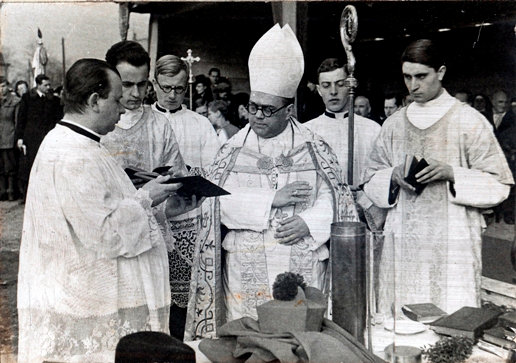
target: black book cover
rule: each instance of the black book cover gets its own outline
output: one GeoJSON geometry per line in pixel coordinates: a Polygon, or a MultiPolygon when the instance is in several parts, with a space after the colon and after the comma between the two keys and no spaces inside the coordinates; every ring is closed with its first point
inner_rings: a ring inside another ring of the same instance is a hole
{"type": "Polygon", "coordinates": [[[419,183],[416,179],[416,175],[418,173],[429,165],[424,158],[418,161],[414,156],[410,163],[410,167],[406,171],[404,180],[409,184],[414,187],[417,195],[420,195],[425,188],[426,184],[419,183]]]}
{"type": "MultiPolygon", "coordinates": [[[[230,193],[201,176],[196,175],[194,176],[189,176],[173,178],[169,179],[166,183],[182,183],[182,187],[177,190],[178,194],[185,197],[190,197],[194,195],[198,198],[205,197],[212,197],[231,194],[230,193]]],[[[148,172],[142,169],[133,167],[129,167],[124,170],[131,180],[137,189],[139,188],[149,181],[154,179],[162,174],[160,172],[168,171],[169,167],[163,167],[157,168],[152,172],[148,172]]]]}
{"type": "Polygon", "coordinates": [[[201,197],[213,197],[231,194],[215,184],[204,178],[200,176],[196,175],[194,176],[189,176],[169,179],[166,183],[183,183],[182,187],[177,190],[178,194],[188,197],[195,195],[198,199],[201,197]]]}
{"type": "Polygon", "coordinates": [[[440,334],[452,336],[464,336],[474,340],[480,336],[484,330],[492,327],[497,324],[497,319],[501,312],[494,310],[482,308],[464,307],[452,314],[439,319],[432,323],[430,323],[431,329],[440,334]]]}

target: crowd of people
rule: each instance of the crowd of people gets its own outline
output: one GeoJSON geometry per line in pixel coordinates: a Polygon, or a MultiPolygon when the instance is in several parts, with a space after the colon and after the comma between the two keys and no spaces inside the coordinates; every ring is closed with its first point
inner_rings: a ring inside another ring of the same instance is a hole
{"type": "MultiPolygon", "coordinates": [[[[387,94],[382,112],[372,110],[368,99],[361,95],[355,98],[353,176],[348,180],[348,148],[349,98],[346,63],[338,58],[326,58],[317,69],[317,81],[304,97],[305,101],[319,96],[324,108],[304,124],[296,119],[295,98],[305,70],[303,51],[290,27],[276,25],[259,39],[248,57],[250,93],[232,94],[231,83],[217,68],[196,77],[192,95],[188,94],[188,65],[175,54],[158,58],[152,75],[149,54],[135,41],[121,41],[107,50],[105,61],[85,58],[74,63],[66,75],[62,100],[52,95],[49,77],[36,76],[37,86],[19,97],[11,92],[5,79],[0,79],[2,94],[1,115],[2,189],[2,196],[13,200],[15,171],[19,187],[26,198],[18,283],[19,361],[113,361],[119,339],[136,331],[166,332],[180,341],[214,337],[222,324],[243,317],[257,318],[256,306],[272,298],[272,285],[278,274],[288,271],[302,275],[307,284],[329,293],[330,227],[334,221],[364,221],[373,232],[384,232],[385,239],[379,267],[378,311],[390,312],[395,287],[399,305],[429,301],[450,313],[463,306],[480,306],[481,240],[484,210],[495,208],[507,223],[514,223],[514,193],[507,199],[514,183],[516,126],[507,93],[497,90],[490,101],[468,103],[467,91],[451,96],[442,85],[446,72],[445,56],[434,41],[422,39],[411,43],[401,56],[400,70],[410,97],[387,94]],[[231,194],[208,199],[180,193],[181,183],[170,183],[171,178],[200,175],[231,194]],[[406,158],[425,159],[428,165],[414,176],[425,188],[419,193],[405,178],[406,158]],[[152,176],[137,185],[130,169],[152,176]],[[164,168],[164,176],[151,173],[164,168]],[[193,111],[186,107],[192,97],[193,111]]],[[[308,107],[297,107],[307,116],[308,107]]]]}

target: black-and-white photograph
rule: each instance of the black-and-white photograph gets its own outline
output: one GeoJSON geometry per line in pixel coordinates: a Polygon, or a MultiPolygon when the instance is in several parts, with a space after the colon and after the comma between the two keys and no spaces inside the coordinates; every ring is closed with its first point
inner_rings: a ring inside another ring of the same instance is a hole
{"type": "Polygon", "coordinates": [[[24,2],[0,1],[0,363],[295,362],[370,362],[445,363],[516,362],[516,115],[516,2],[504,1],[256,1],[24,2]]]}

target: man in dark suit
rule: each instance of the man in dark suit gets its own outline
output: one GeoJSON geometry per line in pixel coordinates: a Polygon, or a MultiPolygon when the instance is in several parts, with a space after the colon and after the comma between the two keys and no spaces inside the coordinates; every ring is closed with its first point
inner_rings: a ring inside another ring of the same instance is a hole
{"type": "MultiPolygon", "coordinates": [[[[504,152],[513,176],[516,177],[516,118],[514,113],[510,107],[509,98],[505,91],[499,90],[492,95],[493,125],[495,129],[495,134],[504,152]]],[[[503,219],[507,224],[514,224],[515,220],[515,209],[516,199],[515,188],[513,187],[508,199],[506,200],[496,208],[497,220],[503,219]]]]}
{"type": "Polygon", "coordinates": [[[493,120],[496,135],[502,134],[506,130],[514,126],[516,121],[515,119],[515,115],[510,107],[509,98],[507,94],[503,90],[498,90],[493,94],[492,98],[493,120]]]}
{"type": "Polygon", "coordinates": [[[20,188],[24,196],[27,189],[28,182],[31,168],[42,140],[45,136],[56,124],[61,119],[63,115],[62,107],[58,98],[54,96],[51,91],[51,83],[49,78],[44,75],[38,75],[35,80],[36,82],[36,87],[23,95],[20,103],[16,131],[17,146],[21,151],[23,156],[20,158],[20,162],[18,175],[20,188]]]}

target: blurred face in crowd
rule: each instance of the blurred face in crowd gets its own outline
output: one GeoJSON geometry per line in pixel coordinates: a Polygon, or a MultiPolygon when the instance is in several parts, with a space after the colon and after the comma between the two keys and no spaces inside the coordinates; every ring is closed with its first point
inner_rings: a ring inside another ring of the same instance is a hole
{"type": "Polygon", "coordinates": [[[243,105],[239,105],[238,108],[238,115],[240,120],[244,120],[248,121],[249,119],[249,114],[245,106],[243,105]]]}
{"type": "Polygon", "coordinates": [[[257,109],[256,114],[249,113],[249,122],[252,129],[257,135],[263,138],[270,138],[279,135],[286,127],[288,125],[290,113],[292,110],[293,105],[281,97],[280,97],[252,90],[248,107],[252,110],[257,109]],[[266,109],[266,113],[271,112],[272,114],[268,117],[265,116],[263,110],[266,109]]]}
{"type": "Polygon", "coordinates": [[[498,92],[493,95],[492,105],[493,107],[493,111],[496,113],[503,113],[507,111],[508,109],[509,103],[508,96],[503,92],[498,92]]]}
{"type": "Polygon", "coordinates": [[[339,68],[329,72],[321,72],[319,75],[319,82],[317,86],[317,90],[328,110],[334,112],[341,112],[345,111],[348,101],[348,95],[349,89],[345,85],[346,74],[343,68],[339,68]]]}
{"type": "Polygon", "coordinates": [[[473,103],[473,107],[477,110],[481,112],[485,110],[486,108],[486,101],[483,96],[479,95],[478,95],[474,98],[473,103]]]}
{"type": "Polygon", "coordinates": [[[16,91],[16,92],[20,97],[24,94],[28,92],[28,88],[26,84],[22,83],[20,83],[17,88],[16,91]]]}
{"type": "Polygon", "coordinates": [[[386,117],[389,117],[398,110],[398,106],[396,104],[396,100],[395,98],[391,98],[389,99],[385,99],[384,104],[384,112],[386,117]]]}
{"type": "Polygon", "coordinates": [[[368,117],[370,113],[371,109],[369,101],[367,98],[358,96],[360,97],[357,97],[354,104],[355,108],[355,113],[364,117],[368,117]]]}
{"type": "Polygon", "coordinates": [[[125,109],[121,102],[123,96],[121,80],[117,74],[110,70],[108,76],[111,88],[107,98],[100,98],[99,96],[97,103],[99,112],[98,123],[97,123],[94,131],[102,135],[104,135],[114,130],[116,124],[119,120],[121,114],[125,113],[125,109]]]}
{"type": "Polygon", "coordinates": [[[160,74],[158,75],[157,80],[154,81],[156,94],[159,105],[167,109],[172,110],[179,108],[182,104],[185,97],[185,93],[187,84],[187,73],[182,69],[176,76],[167,76],[160,74]]]}
{"type": "Polygon", "coordinates": [[[220,73],[216,71],[211,71],[209,75],[210,80],[212,84],[217,84],[220,76],[220,73]]]}
{"type": "Polygon", "coordinates": [[[231,87],[228,83],[224,82],[219,82],[221,83],[218,83],[216,88],[217,96],[218,96],[217,99],[223,100],[225,101],[229,101],[229,94],[230,96],[231,87]]]}
{"type": "Polygon", "coordinates": [[[459,101],[464,103],[468,103],[468,95],[466,93],[462,92],[457,92],[454,97],[459,100],[459,101]]]}
{"type": "Polygon", "coordinates": [[[217,128],[221,126],[222,116],[219,110],[213,110],[209,108],[208,109],[208,116],[207,116],[213,126],[217,128]]]}
{"type": "Polygon", "coordinates": [[[133,110],[140,107],[146,94],[149,68],[146,64],[139,67],[134,66],[126,62],[122,62],[117,64],[116,68],[120,74],[122,83],[122,95],[121,103],[127,110],[133,110]]]}
{"type": "Polygon", "coordinates": [[[404,62],[402,65],[402,71],[405,84],[415,103],[425,103],[439,96],[442,91],[442,80],[446,70],[446,66],[441,66],[437,71],[433,68],[420,63],[404,62]]]}
{"type": "Polygon", "coordinates": [[[203,106],[198,106],[195,110],[195,112],[203,116],[208,117],[208,110],[206,105],[201,105],[203,106]]]}
{"type": "Polygon", "coordinates": [[[7,82],[1,82],[0,85],[0,93],[2,96],[6,96],[9,92],[9,90],[7,82]]]}
{"type": "Polygon", "coordinates": [[[46,94],[50,93],[51,89],[51,84],[50,80],[43,80],[41,84],[37,85],[37,89],[41,92],[45,94],[46,94]]]}
{"type": "Polygon", "coordinates": [[[195,87],[197,94],[202,95],[203,95],[206,89],[206,86],[202,83],[198,83],[195,87]]]}

